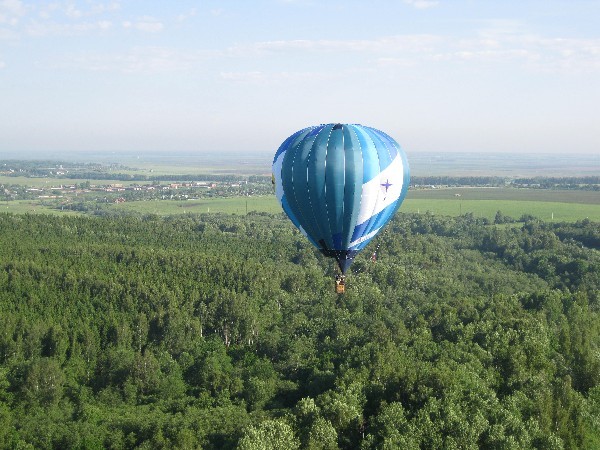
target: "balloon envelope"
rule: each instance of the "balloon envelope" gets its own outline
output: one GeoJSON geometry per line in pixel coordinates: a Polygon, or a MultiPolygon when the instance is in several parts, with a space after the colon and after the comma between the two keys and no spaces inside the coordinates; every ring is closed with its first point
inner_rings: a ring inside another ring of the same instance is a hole
{"type": "Polygon", "coordinates": [[[327,124],[305,128],[295,133],[283,142],[274,157],[273,174],[277,197],[287,215],[297,228],[324,254],[336,259],[343,274],[347,271],[357,252],[364,248],[391,218],[402,202],[406,194],[409,182],[409,167],[405,155],[398,144],[390,136],[376,129],[356,124],[327,124]]]}

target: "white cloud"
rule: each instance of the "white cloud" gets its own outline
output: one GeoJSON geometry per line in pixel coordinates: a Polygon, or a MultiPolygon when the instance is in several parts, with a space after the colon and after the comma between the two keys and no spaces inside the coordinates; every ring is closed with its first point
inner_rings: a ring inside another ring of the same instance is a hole
{"type": "Polygon", "coordinates": [[[395,52],[399,51],[416,52],[422,52],[427,51],[443,43],[445,38],[441,36],[425,35],[406,35],[402,36],[392,36],[369,40],[302,40],[280,41],[267,41],[230,47],[227,51],[230,55],[246,56],[267,55],[273,52],[277,54],[295,52],[364,52],[368,53],[375,52],[395,52]]]}
{"type": "Polygon", "coordinates": [[[440,35],[406,35],[390,36],[369,40],[307,40],[267,41],[237,45],[226,49],[222,55],[240,58],[292,58],[304,53],[308,55],[320,53],[343,54],[354,53],[354,58],[348,58],[348,64],[362,65],[374,61],[380,66],[392,67],[397,66],[407,67],[425,63],[450,62],[465,64],[491,63],[496,64],[519,64],[521,68],[542,71],[584,72],[600,70],[600,39],[562,39],[542,37],[522,32],[513,27],[485,31],[469,38],[458,38],[440,35]]]}
{"type": "Polygon", "coordinates": [[[263,72],[259,71],[249,71],[247,72],[223,72],[220,74],[222,79],[229,81],[242,82],[262,82],[266,81],[266,76],[263,72]]]}
{"type": "Polygon", "coordinates": [[[377,67],[384,68],[407,68],[416,66],[416,62],[409,58],[398,58],[385,57],[376,59],[377,67]]]}
{"type": "Polygon", "coordinates": [[[79,7],[73,2],[67,4],[63,10],[65,15],[71,19],[78,19],[84,17],[88,17],[107,14],[119,10],[121,7],[120,3],[116,1],[110,2],[86,2],[87,9],[83,9],[79,7]]]}
{"type": "Polygon", "coordinates": [[[134,22],[130,21],[124,21],[122,24],[123,27],[127,29],[133,29],[144,32],[155,33],[162,31],[164,27],[163,23],[152,17],[145,16],[134,22]]]}
{"type": "Polygon", "coordinates": [[[544,53],[545,58],[540,63],[549,68],[554,68],[564,71],[600,71],[600,39],[540,39],[537,43],[539,47],[544,53]]]}
{"type": "Polygon", "coordinates": [[[528,33],[516,22],[497,22],[494,26],[480,31],[479,36],[474,38],[457,40],[446,51],[442,58],[449,60],[454,59],[503,63],[518,62],[525,63],[531,68],[544,71],[581,72],[596,71],[600,70],[600,39],[588,38],[551,38],[528,33]]]}
{"type": "Polygon", "coordinates": [[[425,9],[437,6],[440,2],[433,0],[404,0],[405,3],[410,5],[418,9],[425,9]]]}
{"type": "Polygon", "coordinates": [[[134,48],[129,54],[124,57],[117,58],[117,63],[121,65],[122,70],[127,73],[175,71],[188,69],[195,61],[197,56],[179,52],[168,48],[160,47],[145,47],[141,48],[134,48]]]}
{"type": "MultiPolygon", "coordinates": [[[[81,4],[72,1],[64,2],[35,3],[25,4],[20,0],[0,0],[0,25],[5,24],[12,25],[17,34],[12,34],[9,38],[15,38],[22,34],[37,37],[44,37],[54,35],[65,36],[80,35],[86,32],[100,30],[105,31],[112,27],[112,22],[109,17],[102,16],[119,9],[121,5],[117,2],[99,2],[87,1],[81,4]]],[[[0,39],[7,39],[6,29],[0,29],[0,39]]]]}
{"type": "Polygon", "coordinates": [[[183,22],[197,15],[197,11],[196,8],[193,8],[191,9],[185,13],[179,14],[176,18],[177,21],[179,22],[183,22]]]}
{"type": "Polygon", "coordinates": [[[99,29],[103,30],[107,30],[112,27],[112,22],[106,20],[102,20],[97,22],[99,29]]]}
{"type": "Polygon", "coordinates": [[[92,5],[91,10],[91,14],[102,14],[117,11],[121,9],[121,4],[117,1],[111,1],[113,2],[101,3],[96,3],[92,5]]]}
{"type": "Polygon", "coordinates": [[[310,81],[324,81],[342,77],[342,73],[331,74],[315,72],[290,72],[286,71],[278,72],[250,71],[245,72],[221,72],[220,77],[224,80],[238,83],[251,84],[259,84],[288,83],[310,81]]]}
{"type": "Polygon", "coordinates": [[[32,20],[25,28],[25,32],[30,36],[35,37],[60,36],[78,36],[93,32],[104,32],[112,27],[112,23],[106,20],[102,20],[94,22],[87,22],[65,23],[50,22],[46,21],[40,22],[36,20],[32,20]]]}
{"type": "Polygon", "coordinates": [[[82,17],[83,16],[83,12],[81,10],[77,9],[75,5],[71,3],[66,6],[65,11],[65,15],[71,19],[78,19],[82,17]]]}
{"type": "Polygon", "coordinates": [[[14,30],[6,28],[0,28],[0,41],[16,40],[20,36],[14,30]]]}
{"type": "Polygon", "coordinates": [[[57,20],[63,19],[64,16],[71,20],[79,20],[79,19],[105,15],[118,11],[121,7],[120,2],[115,1],[107,2],[88,1],[79,3],[71,1],[64,3],[51,2],[39,5],[34,8],[40,19],[48,20],[54,17],[57,20]]]}
{"type": "Polygon", "coordinates": [[[54,63],[53,67],[72,70],[76,69],[92,71],[129,73],[145,73],[170,72],[190,70],[207,56],[198,52],[194,53],[180,51],[164,47],[136,47],[124,53],[116,54],[94,54],[87,52],[81,55],[67,57],[54,63]]]}
{"type": "Polygon", "coordinates": [[[15,27],[18,23],[20,18],[26,14],[26,8],[21,0],[0,0],[0,24],[7,24],[15,27]]]}
{"type": "Polygon", "coordinates": [[[59,10],[59,5],[56,3],[50,3],[41,6],[38,8],[37,13],[39,17],[40,18],[44,20],[48,20],[52,18],[52,16],[55,12],[59,10]]]}

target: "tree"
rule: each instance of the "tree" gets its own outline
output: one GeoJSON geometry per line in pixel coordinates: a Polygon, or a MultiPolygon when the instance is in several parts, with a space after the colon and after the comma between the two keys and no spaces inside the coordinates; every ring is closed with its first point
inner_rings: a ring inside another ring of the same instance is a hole
{"type": "Polygon", "coordinates": [[[33,403],[39,403],[42,405],[49,405],[57,403],[62,398],[63,392],[63,388],[65,381],[65,377],[59,363],[55,359],[44,357],[33,359],[27,366],[23,386],[23,393],[28,400],[33,403]]]}
{"type": "Polygon", "coordinates": [[[309,429],[306,445],[302,447],[311,450],[336,450],[339,448],[337,443],[338,437],[336,430],[330,422],[322,417],[317,417],[309,429]]]}
{"type": "Polygon", "coordinates": [[[238,449],[241,450],[292,450],[300,448],[300,444],[293,431],[292,427],[284,421],[280,419],[263,421],[260,425],[250,427],[239,442],[238,449]]]}
{"type": "Polygon", "coordinates": [[[394,402],[383,406],[378,415],[374,418],[369,440],[372,448],[376,448],[391,449],[395,448],[410,449],[419,449],[419,437],[412,428],[414,428],[406,417],[406,413],[400,402],[394,402]]]}

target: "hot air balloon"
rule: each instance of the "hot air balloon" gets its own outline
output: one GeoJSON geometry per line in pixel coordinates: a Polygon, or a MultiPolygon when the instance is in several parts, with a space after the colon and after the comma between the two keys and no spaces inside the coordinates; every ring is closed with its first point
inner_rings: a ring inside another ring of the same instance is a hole
{"type": "Polygon", "coordinates": [[[325,256],[335,258],[341,271],[338,281],[344,282],[344,277],[356,254],[365,247],[392,217],[403,201],[409,185],[409,168],[405,154],[395,140],[383,132],[373,128],[356,124],[336,124],[332,123],[304,128],[287,138],[276,152],[272,166],[276,195],[289,219],[325,256]]]}

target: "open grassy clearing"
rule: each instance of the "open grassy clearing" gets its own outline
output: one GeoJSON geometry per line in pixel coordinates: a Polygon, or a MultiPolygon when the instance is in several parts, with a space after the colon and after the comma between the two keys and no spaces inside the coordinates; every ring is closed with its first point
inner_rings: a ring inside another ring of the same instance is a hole
{"type": "Polygon", "coordinates": [[[270,175],[272,157],[271,153],[259,152],[254,154],[232,152],[215,154],[207,153],[188,153],[160,155],[155,153],[136,157],[118,157],[117,161],[126,166],[136,168],[136,170],[121,170],[120,173],[143,174],[149,177],[176,174],[187,174],[191,175],[206,174],[270,175]]]}
{"type": "MultiPolygon", "coordinates": [[[[407,198],[403,204],[400,210],[404,212],[417,212],[424,213],[429,210],[432,214],[455,216],[471,212],[478,217],[484,217],[493,220],[498,210],[505,215],[518,219],[526,213],[547,221],[575,221],[587,218],[594,221],[600,221],[600,205],[543,201],[492,200],[438,199],[428,199],[424,198],[414,199],[407,198]]],[[[248,211],[253,211],[275,213],[282,211],[275,197],[243,197],[177,201],[164,200],[156,201],[132,202],[110,205],[110,209],[164,215],[209,212],[232,214],[244,214],[248,211]]]]}
{"type": "MultiPolygon", "coordinates": [[[[433,214],[455,216],[467,213],[493,220],[497,211],[501,211],[504,215],[517,219],[526,213],[547,221],[575,221],[587,218],[600,222],[600,204],[594,203],[599,193],[576,191],[546,191],[503,189],[464,189],[458,198],[453,193],[457,190],[443,190],[411,191],[399,211],[423,213],[429,211],[433,214]],[[550,201],[554,192],[558,192],[557,198],[569,198],[571,201],[550,201]],[[588,203],[576,202],[582,193],[595,195],[586,195],[588,203]],[[544,199],[530,200],[538,194],[546,194],[544,199]],[[495,198],[481,198],[487,195],[495,198]],[[463,195],[463,191],[470,191],[463,195]]],[[[281,208],[274,196],[253,197],[213,198],[186,201],[164,200],[155,200],[128,202],[117,204],[101,204],[102,209],[117,211],[129,211],[144,214],[172,215],[193,213],[210,213],[242,214],[253,211],[273,213],[282,212],[281,208]]],[[[0,203],[0,212],[25,213],[76,214],[70,211],[62,211],[45,206],[38,200],[20,200],[0,203]]]]}
{"type": "MultiPolygon", "coordinates": [[[[168,170],[153,171],[147,170],[138,170],[134,171],[126,170],[121,170],[116,173],[121,174],[137,176],[146,176],[147,180],[98,179],[82,178],[65,178],[29,177],[0,175],[0,186],[5,185],[15,185],[38,188],[47,187],[58,187],[62,185],[71,185],[84,183],[89,181],[93,185],[100,185],[121,184],[125,186],[151,183],[152,179],[160,176],[173,175],[172,180],[161,180],[161,183],[166,183],[170,181],[190,181],[199,175],[227,175],[231,174],[242,175],[251,175],[258,172],[249,170],[248,173],[225,170],[220,171],[213,168],[200,169],[190,168],[182,168],[178,172],[176,167],[168,170]],[[189,180],[184,179],[180,176],[175,175],[189,175],[189,180]]],[[[265,177],[270,173],[264,173],[265,177]]]]}
{"type": "Polygon", "coordinates": [[[40,200],[14,200],[16,201],[0,202],[0,212],[18,214],[24,214],[28,213],[33,214],[39,214],[72,215],[83,214],[78,212],[66,210],[62,211],[42,204],[40,200]]]}
{"type": "Polygon", "coordinates": [[[500,176],[505,177],[553,176],[558,177],[596,175],[600,172],[600,157],[595,154],[579,154],[568,152],[561,155],[557,154],[533,154],[521,153],[517,154],[503,153],[481,153],[467,152],[463,153],[441,152],[424,153],[407,150],[407,154],[413,176],[447,175],[460,176],[500,176]]]}
{"type": "Polygon", "coordinates": [[[588,218],[593,221],[600,221],[600,205],[570,203],[530,201],[500,200],[459,200],[429,199],[406,199],[399,210],[403,212],[417,212],[424,213],[429,210],[432,214],[455,216],[467,213],[472,213],[477,217],[484,217],[493,220],[498,210],[507,216],[518,219],[523,215],[528,214],[546,221],[561,221],[572,222],[588,218]]]}
{"type": "Polygon", "coordinates": [[[592,204],[600,205],[600,192],[595,191],[569,190],[532,189],[510,188],[494,188],[496,187],[484,188],[458,187],[460,188],[418,189],[410,189],[407,195],[407,199],[413,199],[417,200],[424,199],[443,199],[455,201],[466,200],[506,200],[525,201],[548,202],[592,204]]]}
{"type": "Polygon", "coordinates": [[[17,185],[36,188],[59,187],[62,185],[71,185],[84,183],[88,181],[93,185],[98,185],[121,184],[125,186],[136,184],[140,184],[140,181],[124,181],[113,179],[96,180],[71,178],[52,178],[18,177],[0,175],[0,185],[17,185]]]}
{"type": "Polygon", "coordinates": [[[108,209],[118,211],[133,211],[144,214],[172,215],[192,213],[205,213],[210,212],[232,214],[244,214],[251,211],[274,213],[281,212],[281,207],[274,196],[263,197],[244,197],[222,198],[207,199],[180,201],[172,200],[154,200],[122,203],[109,205],[108,209]]]}
{"type": "Polygon", "coordinates": [[[179,175],[190,175],[190,177],[201,175],[262,175],[267,176],[271,175],[270,166],[262,165],[257,165],[250,163],[247,165],[241,165],[233,169],[228,165],[219,166],[198,164],[192,165],[184,165],[178,166],[174,165],[166,167],[152,164],[140,164],[139,170],[132,171],[124,170],[120,170],[120,173],[135,175],[145,175],[149,178],[158,176],[179,175]]]}

